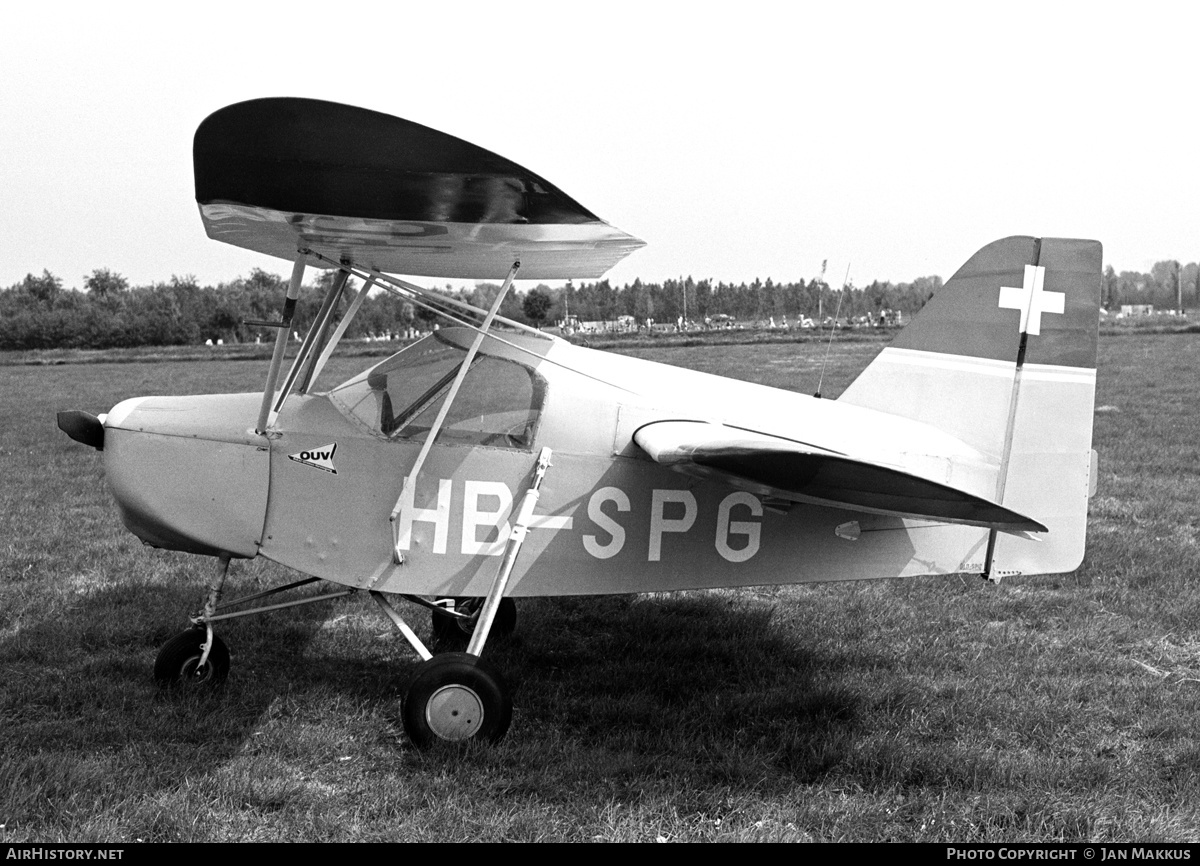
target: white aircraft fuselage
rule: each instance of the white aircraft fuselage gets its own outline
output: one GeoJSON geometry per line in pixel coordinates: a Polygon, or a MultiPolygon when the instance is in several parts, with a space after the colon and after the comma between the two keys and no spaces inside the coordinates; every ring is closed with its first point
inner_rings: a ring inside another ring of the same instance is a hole
{"type": "MultiPolygon", "coordinates": [[[[431,448],[412,506],[398,517],[403,563],[395,563],[389,515],[420,449],[420,442],[385,434],[340,404],[334,392],[292,396],[268,436],[253,431],[260,394],[140,398],[123,402],[105,417],[105,469],[128,528],[151,545],[205,554],[262,555],[310,575],[354,587],[413,594],[461,596],[485,595],[510,530],[512,514],[542,446],[553,449],[553,463],[510,587],[513,596],[620,593],[979,570],[986,529],[885,516],[802,502],[784,502],[766,493],[683,474],[653,462],[633,440],[635,431],[652,422],[688,420],[794,437],[833,454],[867,454],[908,471],[988,492],[995,486],[995,460],[928,424],[847,404],[575,346],[559,339],[506,335],[485,340],[483,354],[527,367],[539,382],[537,416],[527,441],[455,441],[452,428],[431,448]]],[[[451,329],[425,339],[465,345],[469,332],[451,329]]]]}

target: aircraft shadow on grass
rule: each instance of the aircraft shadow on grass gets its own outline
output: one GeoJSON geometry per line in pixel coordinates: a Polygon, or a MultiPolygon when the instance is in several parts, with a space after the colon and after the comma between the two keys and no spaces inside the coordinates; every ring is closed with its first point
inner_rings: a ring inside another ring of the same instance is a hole
{"type": "MultiPolygon", "coordinates": [[[[681,596],[538,599],[523,603],[517,633],[493,644],[492,653],[505,667],[524,735],[510,738],[503,747],[525,762],[537,737],[561,737],[590,749],[687,754],[684,765],[663,764],[661,774],[685,786],[697,772],[708,778],[721,773],[729,753],[757,753],[781,773],[800,780],[819,779],[852,744],[859,707],[851,687],[828,688],[829,676],[852,681],[854,662],[821,656],[772,625],[772,607],[723,592],[681,596]]],[[[402,761],[412,752],[396,714],[404,685],[420,665],[402,658],[403,643],[377,625],[341,640],[331,652],[321,636],[339,617],[376,614],[368,602],[351,599],[255,617],[228,630],[233,654],[250,656],[217,692],[190,693],[160,688],[149,675],[150,658],[166,632],[145,624],[158,610],[186,608],[197,601],[187,586],[148,593],[117,586],[92,593],[88,609],[130,610],[130,619],[95,622],[83,607],[71,607],[52,625],[31,624],[0,642],[0,666],[11,673],[9,700],[22,705],[18,747],[8,746],[10,768],[23,766],[35,776],[48,755],[60,754],[72,762],[94,755],[165,753],[173,772],[161,784],[169,789],[183,777],[198,780],[241,754],[277,712],[280,700],[304,713],[307,724],[325,712],[331,731],[339,727],[334,697],[379,707],[377,732],[402,761]],[[61,643],[53,635],[75,634],[74,642],[61,643]]],[[[43,802],[12,814],[14,822],[48,816],[43,802]]],[[[447,747],[446,759],[457,760],[462,750],[447,747]]]]}

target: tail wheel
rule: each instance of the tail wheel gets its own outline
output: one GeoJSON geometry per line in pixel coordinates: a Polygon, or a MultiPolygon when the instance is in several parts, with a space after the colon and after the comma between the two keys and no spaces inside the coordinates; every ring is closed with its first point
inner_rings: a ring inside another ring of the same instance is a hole
{"type": "Polygon", "coordinates": [[[463,744],[470,742],[498,742],[506,733],[511,722],[512,708],[511,694],[499,672],[478,657],[465,653],[453,652],[437,655],[422,664],[409,686],[402,705],[402,720],[410,740],[419,748],[426,748],[438,743],[463,744]]]}
{"type": "MultiPolygon", "coordinates": [[[[460,650],[466,648],[475,629],[475,619],[463,619],[435,612],[431,614],[432,637],[434,646],[448,650],[460,650]]],[[[515,633],[517,624],[517,609],[513,599],[506,597],[501,599],[491,630],[489,637],[507,637],[515,633]]],[[[483,598],[464,598],[455,600],[455,611],[471,615],[483,607],[483,598]]]]}
{"type": "Polygon", "coordinates": [[[230,666],[230,653],[223,641],[215,635],[208,657],[204,664],[200,665],[207,629],[192,628],[176,635],[163,645],[157,657],[154,668],[154,678],[160,687],[175,689],[200,689],[217,687],[226,679],[230,666]]]}

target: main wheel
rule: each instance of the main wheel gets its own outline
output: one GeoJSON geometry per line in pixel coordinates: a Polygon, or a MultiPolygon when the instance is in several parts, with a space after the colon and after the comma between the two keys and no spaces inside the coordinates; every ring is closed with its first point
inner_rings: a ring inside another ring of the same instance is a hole
{"type": "Polygon", "coordinates": [[[437,655],[422,664],[409,686],[402,705],[402,720],[410,740],[419,748],[426,748],[436,743],[497,742],[505,735],[511,722],[512,706],[511,695],[499,672],[478,657],[465,653],[454,652],[437,655]]]}
{"type": "Polygon", "coordinates": [[[161,649],[154,665],[154,677],[160,687],[186,689],[213,688],[221,684],[227,676],[230,668],[230,654],[223,641],[214,634],[212,647],[204,666],[199,666],[207,631],[202,628],[191,628],[174,636],[161,649]]]}
{"type": "MultiPolygon", "coordinates": [[[[461,650],[466,648],[474,632],[476,619],[462,619],[433,612],[431,618],[433,644],[437,647],[446,650],[461,650]]],[[[517,619],[517,611],[514,600],[506,596],[501,600],[494,619],[489,637],[503,638],[510,636],[516,631],[517,619]]],[[[472,614],[481,609],[484,600],[480,598],[455,599],[455,611],[472,614]]]]}

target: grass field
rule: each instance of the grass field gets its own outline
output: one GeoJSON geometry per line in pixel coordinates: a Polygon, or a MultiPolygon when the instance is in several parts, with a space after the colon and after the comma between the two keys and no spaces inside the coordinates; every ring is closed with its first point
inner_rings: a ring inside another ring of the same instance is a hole
{"type": "MultiPolygon", "coordinates": [[[[235,656],[227,689],[211,699],[161,697],[149,676],[157,649],[198,605],[214,562],[145,548],[121,527],[93,451],[68,440],[54,426],[54,411],[73,407],[101,413],[128,395],[256,390],[266,373],[262,361],[141,362],[0,367],[0,731],[0,841],[482,840],[897,840],[901,841],[1190,840],[1200,839],[1200,609],[1197,484],[1200,461],[1200,337],[1183,333],[1102,337],[1095,443],[1101,455],[1100,491],[1092,501],[1088,558],[1074,575],[1009,579],[996,588],[972,576],[652,596],[522,602],[518,637],[487,651],[515,688],[514,728],[501,745],[464,754],[414,751],[396,717],[396,698],[416,659],[368,600],[354,599],[235,621],[220,630],[235,656]]],[[[809,392],[816,390],[823,346],[777,344],[628,349],[632,354],[809,392]]],[[[883,344],[867,340],[834,342],[823,391],[834,397],[883,344]]],[[[287,578],[276,565],[235,563],[235,590],[287,578]]],[[[346,358],[329,381],[354,373],[364,361],[346,358]]]]}

